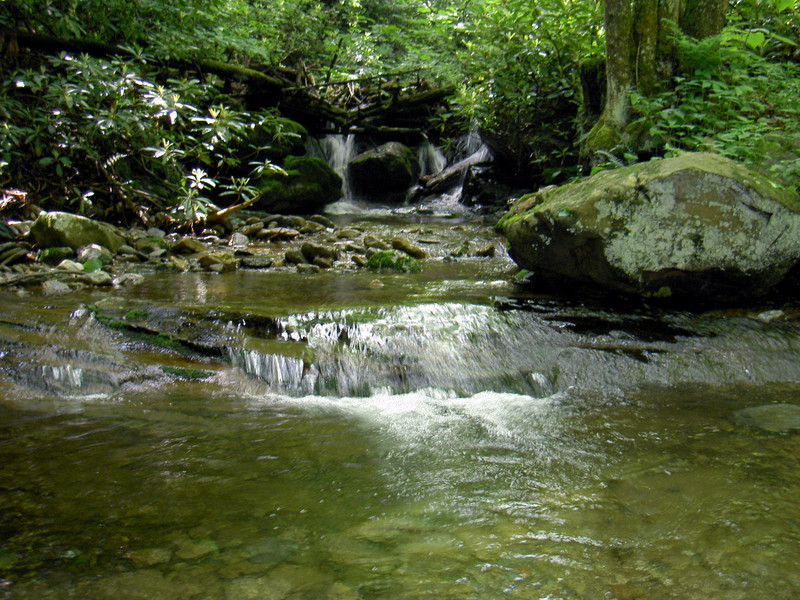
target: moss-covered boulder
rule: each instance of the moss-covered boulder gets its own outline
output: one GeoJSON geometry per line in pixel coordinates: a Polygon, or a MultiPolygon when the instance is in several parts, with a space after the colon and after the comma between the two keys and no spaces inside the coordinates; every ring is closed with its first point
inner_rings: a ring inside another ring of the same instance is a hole
{"type": "Polygon", "coordinates": [[[356,195],[368,198],[376,198],[393,200],[404,199],[409,188],[417,183],[420,175],[419,161],[413,152],[406,146],[398,142],[389,142],[378,147],[367,151],[357,156],[349,162],[348,167],[351,188],[356,195]]]}
{"type": "Polygon", "coordinates": [[[403,252],[387,250],[376,252],[370,256],[367,262],[367,267],[379,271],[390,271],[402,273],[419,273],[422,269],[421,262],[416,259],[403,252]]]}
{"type": "Polygon", "coordinates": [[[522,267],[533,272],[540,281],[559,284],[585,284],[627,294],[688,299],[716,298],[735,300],[759,296],[783,280],[800,258],[800,199],[797,194],[777,186],[738,163],[713,154],[699,153],[644,163],[616,170],[603,172],[574,184],[548,189],[521,198],[498,224],[498,229],[506,236],[511,256],[522,267]]]}
{"type": "Polygon", "coordinates": [[[80,248],[92,244],[97,244],[115,253],[125,243],[124,239],[112,225],[97,221],[78,215],[62,212],[42,212],[31,227],[30,233],[40,248],[63,247],[68,247],[76,251],[80,248]]]}
{"type": "Polygon", "coordinates": [[[275,174],[262,178],[257,185],[264,195],[257,208],[274,213],[309,214],[321,211],[328,204],[341,198],[342,179],[324,160],[317,157],[301,156],[289,156],[282,165],[287,175],[275,174]]]}

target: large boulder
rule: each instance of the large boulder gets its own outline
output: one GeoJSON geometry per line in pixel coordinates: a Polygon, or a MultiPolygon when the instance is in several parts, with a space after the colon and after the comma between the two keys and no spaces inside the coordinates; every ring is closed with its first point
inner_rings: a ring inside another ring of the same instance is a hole
{"type": "Polygon", "coordinates": [[[737,300],[761,295],[780,282],[800,259],[800,200],[796,193],[778,187],[734,161],[705,152],[644,163],[598,174],[577,183],[548,189],[521,198],[497,225],[507,238],[510,254],[521,267],[533,271],[535,276],[550,283],[585,284],[627,294],[685,299],[718,298],[737,300]]]}
{"type": "Polygon", "coordinates": [[[349,162],[348,168],[350,184],[353,191],[357,196],[394,200],[403,199],[408,190],[417,183],[421,172],[418,159],[409,148],[398,142],[390,142],[358,155],[349,162]]]}
{"type": "Polygon", "coordinates": [[[258,208],[275,213],[310,214],[321,211],[326,205],[339,199],[342,194],[342,179],[324,160],[317,157],[301,156],[289,156],[282,165],[287,175],[274,174],[266,177],[257,183],[263,195],[262,199],[258,204],[258,208]]]}
{"type": "Polygon", "coordinates": [[[126,241],[112,225],[97,221],[78,215],[62,212],[42,212],[31,227],[30,233],[40,248],[63,247],[69,247],[76,251],[80,248],[92,244],[97,244],[115,253],[126,241]]]}

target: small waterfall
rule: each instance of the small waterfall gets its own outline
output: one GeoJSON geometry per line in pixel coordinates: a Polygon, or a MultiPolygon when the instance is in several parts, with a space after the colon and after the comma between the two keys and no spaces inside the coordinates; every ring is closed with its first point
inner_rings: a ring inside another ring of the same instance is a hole
{"type": "Polygon", "coordinates": [[[50,381],[58,387],[64,387],[77,389],[81,387],[83,382],[83,368],[73,368],[70,364],[65,365],[50,365],[42,367],[42,375],[45,381],[50,381]]]}
{"type": "Polygon", "coordinates": [[[418,159],[422,176],[435,174],[441,172],[447,166],[447,160],[445,156],[441,151],[427,140],[418,150],[418,159]]]}
{"type": "Polygon", "coordinates": [[[331,134],[319,139],[310,139],[307,145],[307,151],[309,155],[319,157],[326,161],[342,179],[342,192],[344,201],[352,199],[352,194],[349,182],[348,165],[356,153],[355,134],[331,134]]]}
{"type": "Polygon", "coordinates": [[[264,354],[254,350],[247,350],[240,348],[228,348],[231,364],[241,369],[247,374],[265,382],[277,391],[292,393],[310,393],[314,389],[316,381],[315,369],[306,369],[305,362],[301,359],[275,354],[264,354]]]}

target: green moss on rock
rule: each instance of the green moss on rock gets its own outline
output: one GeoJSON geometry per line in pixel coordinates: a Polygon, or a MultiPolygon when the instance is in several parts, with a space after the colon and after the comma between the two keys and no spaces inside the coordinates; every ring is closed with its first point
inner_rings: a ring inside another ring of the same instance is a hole
{"type": "Polygon", "coordinates": [[[418,260],[402,252],[388,250],[374,253],[367,261],[367,267],[373,269],[383,271],[391,271],[403,273],[419,273],[422,269],[422,265],[418,260]]]}

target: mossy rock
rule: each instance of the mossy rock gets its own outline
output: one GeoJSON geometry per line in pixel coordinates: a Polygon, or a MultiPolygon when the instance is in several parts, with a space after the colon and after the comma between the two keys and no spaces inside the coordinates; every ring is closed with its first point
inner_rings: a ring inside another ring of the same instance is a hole
{"type": "Polygon", "coordinates": [[[421,272],[422,268],[420,261],[402,252],[388,250],[374,253],[367,261],[367,267],[373,269],[381,271],[390,271],[402,273],[416,273],[421,272]]]}
{"type": "Polygon", "coordinates": [[[733,301],[761,296],[785,279],[800,260],[800,197],[792,190],[786,189],[733,161],[710,153],[695,153],[602,172],[576,183],[523,196],[500,221],[496,228],[507,237],[510,255],[520,266],[535,273],[538,279],[560,284],[583,284],[639,296],[733,301]]]}
{"type": "Polygon", "coordinates": [[[398,142],[389,142],[355,157],[348,165],[351,186],[356,194],[372,198],[404,198],[407,191],[410,187],[417,183],[420,175],[420,166],[417,158],[409,148],[398,142]]]}
{"type": "Polygon", "coordinates": [[[342,179],[322,158],[303,156],[288,156],[282,166],[288,175],[275,174],[262,178],[257,184],[263,197],[257,208],[275,213],[304,214],[312,214],[321,210],[328,204],[341,198],[342,179]]]}

